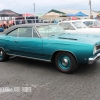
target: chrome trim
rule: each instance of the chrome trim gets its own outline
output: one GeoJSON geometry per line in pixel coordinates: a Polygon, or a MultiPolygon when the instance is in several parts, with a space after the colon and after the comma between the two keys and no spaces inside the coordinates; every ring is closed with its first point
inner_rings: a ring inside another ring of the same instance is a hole
{"type": "MultiPolygon", "coordinates": [[[[95,47],[100,46],[100,44],[96,45],[93,46],[95,47]]],[[[96,49],[96,53],[95,51],[96,54],[100,49],[96,49]]]]}
{"type": "MultiPolygon", "coordinates": [[[[66,50],[67,51],[63,50],[56,50],[58,51],[54,51],[50,58],[51,59],[52,59],[53,54],[56,52],[68,52],[72,54],[75,58],[77,62],[78,62],[78,61],[75,55],[73,55],[75,54],[70,51],[66,50]]],[[[53,60],[51,60],[51,61],[52,61],[53,60]]]]}
{"type": "Polygon", "coordinates": [[[91,56],[88,60],[88,64],[93,64],[96,60],[100,59],[100,54],[99,52],[96,56],[92,57],[91,56]]]}
{"type": "Polygon", "coordinates": [[[40,37],[38,38],[42,38],[42,37],[38,31],[36,26],[34,26],[35,31],[36,31],[38,36],[40,37]]]}
{"type": "Polygon", "coordinates": [[[67,66],[69,61],[67,60],[69,59],[64,58],[64,60],[63,58],[61,62],[63,66],[67,66]]]}
{"type": "Polygon", "coordinates": [[[33,37],[33,31],[34,27],[32,27],[32,39],[33,37]]]}
{"type": "Polygon", "coordinates": [[[50,60],[41,59],[37,58],[30,57],[18,55],[6,53],[7,55],[11,55],[12,56],[25,58],[33,59],[42,61],[51,62],[50,60]]]}
{"type": "Polygon", "coordinates": [[[95,53],[98,53],[96,52],[100,51],[100,49],[98,49],[98,51],[97,49],[95,53]]]}
{"type": "Polygon", "coordinates": [[[19,26],[18,28],[17,37],[19,37],[19,26]]]}
{"type": "Polygon", "coordinates": [[[0,51],[0,55],[4,54],[2,53],[4,52],[0,51]]]}

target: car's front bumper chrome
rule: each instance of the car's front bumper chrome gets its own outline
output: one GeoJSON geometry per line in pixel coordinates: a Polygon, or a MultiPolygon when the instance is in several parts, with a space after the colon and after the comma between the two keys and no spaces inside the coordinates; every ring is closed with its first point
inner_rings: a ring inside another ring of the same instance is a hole
{"type": "Polygon", "coordinates": [[[99,53],[93,57],[89,58],[88,63],[89,64],[93,64],[96,60],[100,59],[100,53],[99,53]]]}

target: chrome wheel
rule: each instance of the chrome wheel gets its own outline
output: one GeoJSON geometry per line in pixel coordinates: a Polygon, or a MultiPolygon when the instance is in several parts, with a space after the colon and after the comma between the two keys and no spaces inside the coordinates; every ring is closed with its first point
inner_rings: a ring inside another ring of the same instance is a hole
{"type": "Polygon", "coordinates": [[[66,70],[70,68],[70,63],[71,65],[70,60],[67,56],[63,55],[61,55],[60,57],[59,55],[58,62],[59,66],[62,70],[66,70]]]}
{"type": "Polygon", "coordinates": [[[66,73],[70,73],[77,69],[78,66],[77,65],[76,59],[74,57],[71,53],[65,52],[61,52],[57,53],[57,54],[55,58],[55,64],[58,69],[62,72],[66,73]]]}

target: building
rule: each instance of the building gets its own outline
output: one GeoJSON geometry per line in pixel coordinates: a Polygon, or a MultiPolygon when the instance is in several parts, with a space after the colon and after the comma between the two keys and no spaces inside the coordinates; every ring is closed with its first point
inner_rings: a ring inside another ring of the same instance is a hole
{"type": "MultiPolygon", "coordinates": [[[[67,16],[67,14],[75,14],[81,11],[83,13],[89,16],[82,17],[78,17],[82,19],[86,18],[90,18],[90,11],[88,10],[57,10],[53,9],[49,11],[41,17],[42,19],[51,20],[55,19],[59,19],[64,18],[60,16],[64,15],[67,16]]],[[[93,11],[92,14],[94,19],[98,14],[98,13],[93,11]]]]}

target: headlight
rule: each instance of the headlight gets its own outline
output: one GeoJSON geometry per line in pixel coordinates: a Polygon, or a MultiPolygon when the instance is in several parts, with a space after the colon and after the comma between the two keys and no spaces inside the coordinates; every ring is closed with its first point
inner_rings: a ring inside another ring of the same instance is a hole
{"type": "Polygon", "coordinates": [[[93,53],[94,55],[97,51],[97,47],[95,45],[94,47],[93,53]]]}

